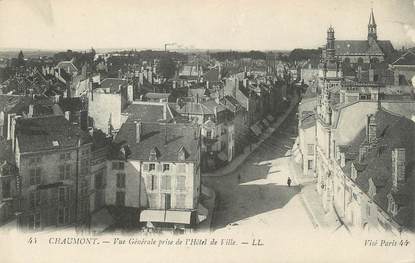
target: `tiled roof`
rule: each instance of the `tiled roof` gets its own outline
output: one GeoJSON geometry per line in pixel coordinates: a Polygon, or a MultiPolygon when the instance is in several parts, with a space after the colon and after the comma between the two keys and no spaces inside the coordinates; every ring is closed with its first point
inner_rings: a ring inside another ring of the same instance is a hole
{"type": "Polygon", "coordinates": [[[12,149],[11,140],[5,140],[0,138],[0,164],[1,164],[5,161],[10,163],[14,163],[14,153],[13,155],[12,149]]]}
{"type": "Polygon", "coordinates": [[[154,149],[156,149],[158,161],[178,161],[178,155],[179,151],[183,146],[186,153],[185,157],[185,161],[195,161],[199,153],[199,140],[200,132],[198,126],[187,124],[172,124],[150,123],[141,122],[141,137],[138,143],[136,141],[137,124],[133,122],[126,122],[121,126],[119,133],[115,136],[112,152],[112,158],[120,158],[119,151],[123,146],[127,154],[127,158],[135,160],[149,160],[150,152],[154,149]]]}
{"type": "MultiPolygon", "coordinates": [[[[396,148],[406,148],[406,169],[407,185],[400,190],[397,194],[406,196],[406,203],[410,200],[409,194],[408,189],[414,187],[415,179],[415,166],[413,165],[415,161],[415,123],[406,118],[394,115],[382,110],[376,112],[375,116],[376,120],[377,142],[376,147],[369,151],[364,160],[365,167],[358,175],[356,182],[363,191],[367,192],[369,188],[369,179],[372,178],[373,182],[378,186],[374,199],[377,204],[387,211],[387,195],[391,192],[392,186],[392,151],[396,148]]],[[[366,140],[365,129],[362,129],[358,136],[354,139],[350,145],[349,152],[358,152],[360,145],[366,140]]],[[[398,214],[402,224],[408,224],[408,218],[404,218],[398,214]]]]}
{"type": "Polygon", "coordinates": [[[85,101],[80,97],[76,97],[72,98],[61,98],[58,103],[60,107],[61,107],[63,111],[76,111],[87,110],[88,108],[87,101],[85,101]]]}
{"type": "Polygon", "coordinates": [[[392,63],[392,65],[410,65],[415,66],[415,53],[414,53],[411,51],[407,51],[406,53],[402,55],[402,56],[392,63]]]}
{"type": "Polygon", "coordinates": [[[64,69],[66,71],[67,68],[71,68],[71,70],[78,71],[77,67],[71,62],[73,61],[62,61],[58,63],[56,67],[59,68],[64,69]]]}
{"type": "Polygon", "coordinates": [[[33,105],[33,116],[39,116],[50,115],[54,113],[53,106],[54,105],[53,101],[49,98],[43,97],[37,98],[33,98],[29,96],[25,96],[20,99],[18,103],[13,106],[9,111],[9,113],[15,113],[19,115],[24,115],[28,113],[29,111],[29,105],[33,105]]]}
{"type": "Polygon", "coordinates": [[[145,97],[148,99],[167,99],[169,98],[171,94],[169,93],[157,93],[149,92],[145,94],[145,97]]]}
{"type": "Polygon", "coordinates": [[[6,95],[0,94],[0,110],[3,110],[7,112],[20,102],[20,101],[24,99],[24,96],[16,95],[6,95]]]}
{"type": "Polygon", "coordinates": [[[166,122],[170,122],[174,120],[168,104],[165,104],[167,108],[165,109],[167,110],[166,115],[167,119],[164,121],[164,105],[160,103],[161,104],[149,103],[132,103],[122,112],[128,114],[129,117],[127,121],[133,121],[140,120],[143,122],[159,122],[161,121],[166,122]]]}
{"type": "Polygon", "coordinates": [[[120,86],[125,86],[129,83],[128,82],[126,79],[112,78],[107,78],[103,80],[102,80],[100,84],[102,89],[109,89],[110,91],[110,93],[116,93],[120,91],[120,86]]]}
{"type": "Polygon", "coordinates": [[[369,41],[365,40],[336,40],[335,43],[335,49],[336,55],[341,55],[362,54],[383,55],[383,53],[379,46],[375,45],[369,45],[369,41]]]}
{"type": "Polygon", "coordinates": [[[306,129],[312,127],[316,125],[316,117],[314,113],[307,112],[303,112],[303,118],[301,122],[301,127],[302,129],[306,129]]]}
{"type": "Polygon", "coordinates": [[[28,118],[21,118],[17,119],[16,128],[16,135],[19,143],[20,153],[64,148],[77,146],[78,138],[81,138],[81,144],[90,142],[90,138],[89,134],[83,131],[76,125],[72,124],[62,116],[44,116],[46,117],[28,118]]]}

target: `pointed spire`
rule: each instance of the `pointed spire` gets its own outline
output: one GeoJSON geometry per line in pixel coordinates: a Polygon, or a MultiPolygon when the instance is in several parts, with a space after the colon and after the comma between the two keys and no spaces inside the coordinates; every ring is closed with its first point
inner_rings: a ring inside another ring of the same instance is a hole
{"type": "Polygon", "coordinates": [[[375,18],[374,17],[373,8],[371,8],[371,11],[369,21],[369,25],[376,25],[375,18]]]}

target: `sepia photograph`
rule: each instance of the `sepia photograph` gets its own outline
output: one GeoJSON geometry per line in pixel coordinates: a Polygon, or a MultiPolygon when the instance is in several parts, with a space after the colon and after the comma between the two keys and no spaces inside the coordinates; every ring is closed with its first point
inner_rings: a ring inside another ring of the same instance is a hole
{"type": "Polygon", "coordinates": [[[27,262],[262,262],[415,262],[415,0],[129,0],[0,0],[0,252],[4,263],[27,262]]]}

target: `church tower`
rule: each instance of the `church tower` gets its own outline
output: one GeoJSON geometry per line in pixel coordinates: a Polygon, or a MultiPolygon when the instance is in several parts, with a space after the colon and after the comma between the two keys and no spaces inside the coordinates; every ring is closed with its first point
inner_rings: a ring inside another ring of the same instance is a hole
{"type": "Polygon", "coordinates": [[[368,29],[368,39],[369,41],[374,40],[376,41],[377,39],[377,27],[374,16],[373,9],[372,7],[369,20],[368,29]]]}
{"type": "Polygon", "coordinates": [[[326,51],[326,57],[327,59],[331,59],[335,58],[335,38],[334,34],[335,34],[334,30],[332,26],[330,26],[327,32],[327,36],[326,51]]]}

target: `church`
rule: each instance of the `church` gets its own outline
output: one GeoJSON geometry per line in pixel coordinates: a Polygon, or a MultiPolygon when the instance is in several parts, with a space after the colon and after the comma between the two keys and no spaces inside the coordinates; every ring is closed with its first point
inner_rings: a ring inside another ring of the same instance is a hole
{"type": "MultiPolygon", "coordinates": [[[[395,51],[391,41],[387,40],[378,40],[377,31],[377,26],[375,20],[374,14],[372,9],[370,14],[368,26],[368,31],[367,40],[335,40],[334,43],[335,52],[336,56],[340,61],[353,64],[372,63],[387,61],[388,59],[395,51]]],[[[323,58],[325,58],[327,54],[327,47],[323,47],[323,58]]]]}

